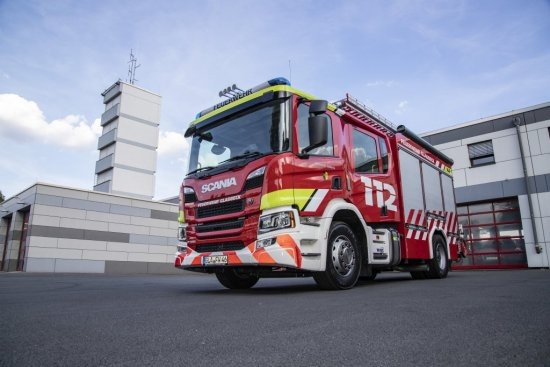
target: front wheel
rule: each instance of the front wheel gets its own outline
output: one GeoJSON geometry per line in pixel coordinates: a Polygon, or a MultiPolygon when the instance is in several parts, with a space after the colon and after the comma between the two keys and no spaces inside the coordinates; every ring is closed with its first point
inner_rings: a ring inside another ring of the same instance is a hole
{"type": "Polygon", "coordinates": [[[359,277],[361,264],[361,254],[355,234],[347,224],[342,222],[333,222],[330,227],[327,249],[326,270],[323,272],[318,272],[313,275],[315,281],[322,289],[335,290],[350,289],[355,285],[359,277]]]}
{"type": "Polygon", "coordinates": [[[380,271],[374,270],[372,270],[370,275],[362,276],[359,277],[360,280],[369,281],[374,281],[377,276],[379,272],[380,271]]]}
{"type": "Polygon", "coordinates": [[[214,272],[219,282],[225,287],[229,289],[248,289],[254,286],[258,281],[259,277],[252,275],[248,273],[240,272],[235,269],[228,268],[214,272]]]}

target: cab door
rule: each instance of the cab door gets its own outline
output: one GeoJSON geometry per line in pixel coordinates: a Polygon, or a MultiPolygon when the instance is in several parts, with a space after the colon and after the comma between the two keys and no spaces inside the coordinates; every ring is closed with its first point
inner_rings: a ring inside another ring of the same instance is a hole
{"type": "Polygon", "coordinates": [[[299,208],[306,215],[322,215],[327,203],[334,198],[343,196],[344,186],[344,161],[341,156],[342,144],[342,127],[340,118],[332,112],[327,110],[323,115],[328,123],[328,136],[325,144],[309,151],[306,157],[300,157],[302,150],[309,145],[308,121],[309,113],[309,102],[298,102],[295,106],[295,137],[294,144],[296,156],[294,168],[294,181],[293,185],[297,201],[305,203],[299,208]]]}
{"type": "Polygon", "coordinates": [[[388,149],[389,143],[385,137],[355,126],[349,126],[351,145],[350,154],[352,170],[351,177],[352,185],[351,201],[360,209],[367,224],[389,222],[395,222],[399,220],[399,207],[398,192],[395,177],[390,173],[393,171],[391,153],[388,149]]]}

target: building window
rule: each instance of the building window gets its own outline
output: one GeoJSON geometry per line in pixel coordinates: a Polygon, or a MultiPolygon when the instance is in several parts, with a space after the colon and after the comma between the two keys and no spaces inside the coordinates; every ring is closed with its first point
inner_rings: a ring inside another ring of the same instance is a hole
{"type": "Polygon", "coordinates": [[[468,150],[470,162],[472,167],[480,166],[495,163],[493,148],[491,139],[490,141],[486,141],[468,145],[468,150]]]}

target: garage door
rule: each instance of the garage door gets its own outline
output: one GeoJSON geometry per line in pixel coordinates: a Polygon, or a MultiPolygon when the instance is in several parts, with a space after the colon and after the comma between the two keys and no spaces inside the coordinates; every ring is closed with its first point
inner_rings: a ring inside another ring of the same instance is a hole
{"type": "Polygon", "coordinates": [[[462,263],[454,265],[454,269],[476,269],[523,268],[527,267],[527,263],[520,211],[517,198],[457,206],[458,220],[464,226],[466,240],[469,251],[469,255],[462,263]]]}

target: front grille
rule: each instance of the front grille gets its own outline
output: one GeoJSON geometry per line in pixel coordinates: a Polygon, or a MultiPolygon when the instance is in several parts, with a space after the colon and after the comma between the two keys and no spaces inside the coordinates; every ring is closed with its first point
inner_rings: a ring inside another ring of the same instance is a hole
{"type": "Polygon", "coordinates": [[[197,245],[195,251],[202,253],[207,252],[230,251],[235,251],[243,249],[245,247],[243,242],[239,241],[235,241],[231,242],[224,242],[220,243],[208,244],[197,245]]]}
{"type": "Polygon", "coordinates": [[[196,225],[196,232],[201,233],[217,231],[232,229],[242,228],[244,224],[244,218],[240,218],[238,219],[234,219],[222,221],[212,222],[201,224],[196,225]]]}
{"type": "Polygon", "coordinates": [[[235,213],[244,211],[244,200],[236,200],[234,201],[226,202],[218,204],[210,205],[211,206],[201,207],[197,208],[197,218],[204,218],[221,215],[235,213]]]}

